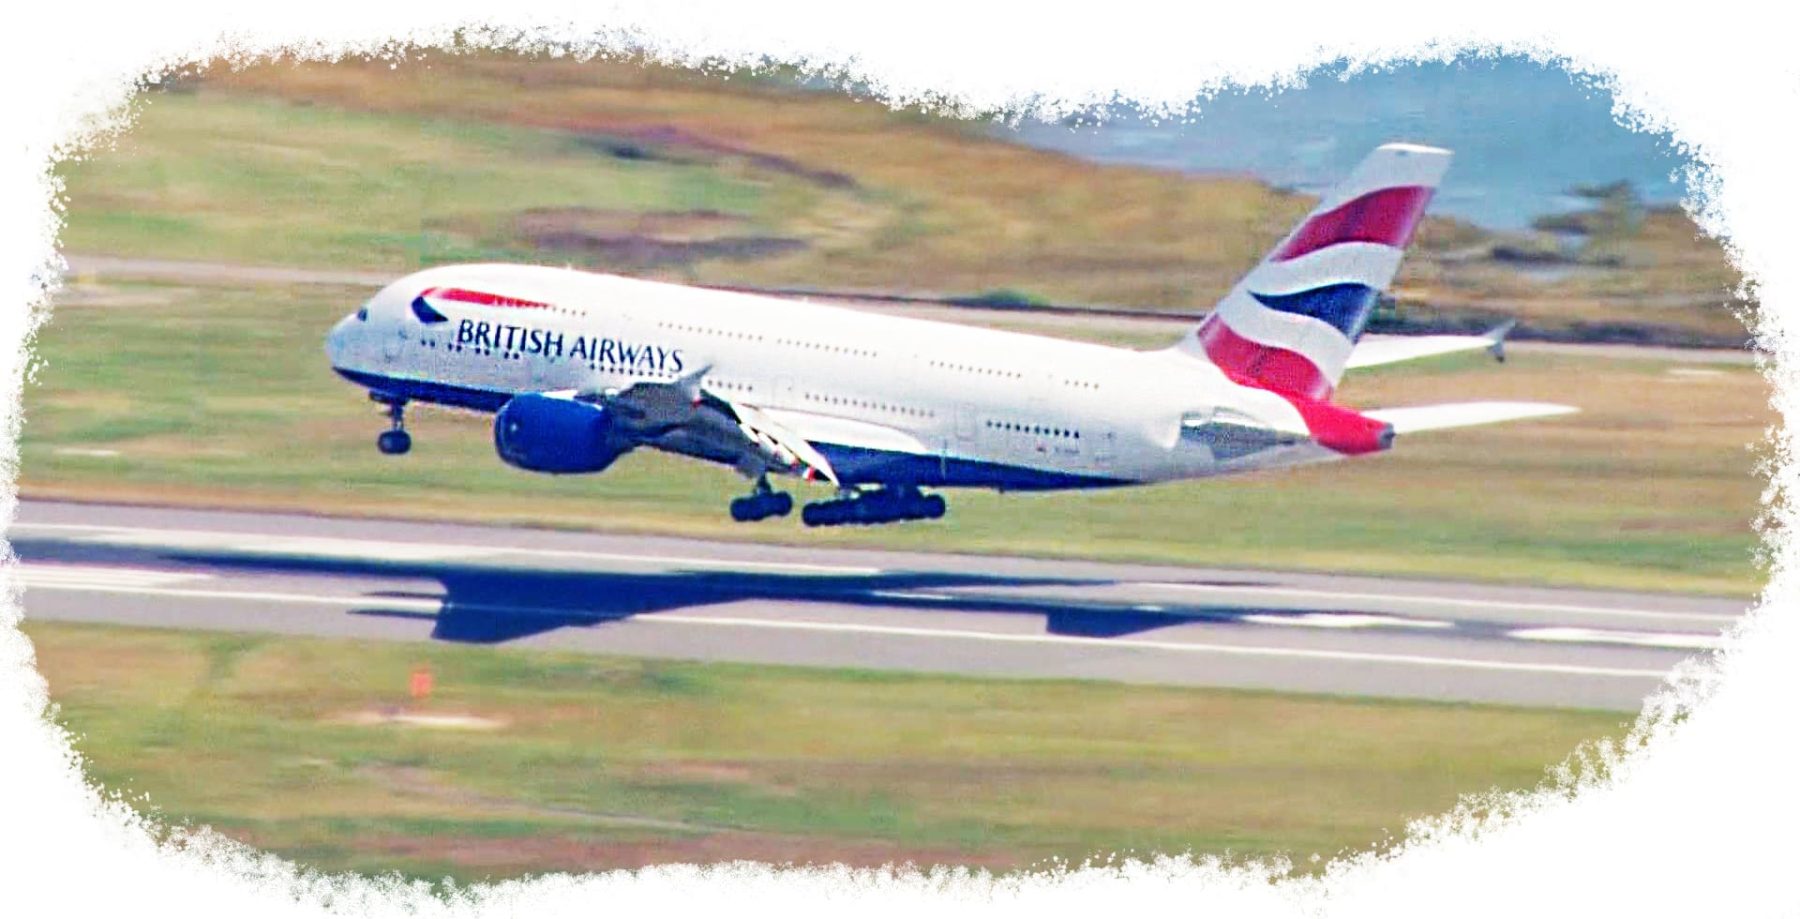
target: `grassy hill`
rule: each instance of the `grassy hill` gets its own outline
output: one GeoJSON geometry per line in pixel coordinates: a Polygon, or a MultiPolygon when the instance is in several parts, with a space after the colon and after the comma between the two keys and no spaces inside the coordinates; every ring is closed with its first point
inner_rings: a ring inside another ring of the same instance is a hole
{"type": "MultiPolygon", "coordinates": [[[[965,296],[1003,290],[1050,301],[1190,312],[1204,310],[1311,206],[1311,200],[1252,181],[1092,163],[1003,141],[975,124],[799,88],[778,77],[723,79],[622,61],[577,62],[430,54],[392,70],[383,62],[215,70],[146,95],[138,125],[113,149],[64,167],[71,199],[65,246],[75,252],[402,270],[433,262],[489,257],[568,263],[691,282],[860,289],[965,296]]],[[[1558,246],[1546,234],[1505,239],[1448,219],[1428,220],[1396,286],[1404,320],[1443,325],[1521,316],[1530,330],[1565,335],[1630,325],[1652,339],[1716,343],[1743,340],[1743,326],[1723,305],[1738,275],[1681,212],[1663,208],[1629,224],[1590,227],[1580,246],[1558,246]]]]}

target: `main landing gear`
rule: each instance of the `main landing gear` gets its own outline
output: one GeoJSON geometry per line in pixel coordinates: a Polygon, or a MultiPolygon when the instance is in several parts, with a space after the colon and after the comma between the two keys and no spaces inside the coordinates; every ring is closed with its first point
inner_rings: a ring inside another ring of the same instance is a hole
{"type": "Polygon", "coordinates": [[[740,522],[755,522],[771,517],[787,516],[793,509],[793,498],[789,493],[772,491],[766,476],[759,478],[752,494],[735,499],[730,503],[730,512],[733,520],[740,522]]]}
{"type": "Polygon", "coordinates": [[[806,505],[802,511],[802,521],[810,527],[885,523],[909,520],[938,519],[944,516],[947,505],[941,495],[923,495],[915,486],[892,486],[843,498],[806,505]]]}
{"type": "Polygon", "coordinates": [[[399,455],[407,453],[411,447],[411,437],[404,429],[404,412],[405,400],[372,393],[370,398],[387,406],[386,414],[390,420],[391,428],[379,435],[376,442],[379,452],[388,455],[399,455]]]}

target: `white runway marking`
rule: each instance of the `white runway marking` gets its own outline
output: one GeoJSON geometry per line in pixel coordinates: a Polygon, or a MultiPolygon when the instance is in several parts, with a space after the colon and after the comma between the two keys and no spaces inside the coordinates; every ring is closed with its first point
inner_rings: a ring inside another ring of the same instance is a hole
{"type": "Polygon", "coordinates": [[[1020,644],[1071,645],[1117,649],[1137,649],[1234,656],[1281,657],[1365,663],[1380,663],[1441,668],[1638,678],[1664,677],[1662,670],[1451,658],[1400,654],[1256,646],[1229,645],[1138,639],[1089,637],[1032,633],[992,633],[930,628],[793,620],[764,620],[736,617],[695,616],[680,614],[650,614],[633,621],[804,631],[830,632],[941,639],[958,639],[1020,644]]]}
{"type": "Polygon", "coordinates": [[[27,587],[63,587],[91,585],[122,587],[153,587],[206,579],[211,577],[205,573],[132,568],[89,566],[65,564],[22,563],[15,570],[20,581],[27,587]]]}
{"type": "Polygon", "coordinates": [[[1413,619],[1373,614],[1333,613],[1307,613],[1296,615],[1279,615],[1253,614],[1239,617],[1240,621],[1266,625],[1337,629],[1386,628],[1450,629],[1455,627],[1455,623],[1439,620],[1413,619]]]}
{"type": "Polygon", "coordinates": [[[904,600],[941,602],[951,602],[960,599],[950,594],[912,591],[880,590],[872,590],[867,593],[871,596],[891,599],[904,600]]]}
{"type": "Polygon", "coordinates": [[[1204,593],[1291,599],[1384,602],[1439,607],[1546,612],[1561,612],[1587,615],[1680,620],[1735,621],[1738,616],[1695,612],[1676,612],[1584,605],[1528,602],[1420,595],[1311,590],[1295,588],[1246,587],[1169,582],[1139,582],[1140,586],[1204,593]]]}
{"type": "Polygon", "coordinates": [[[1531,641],[1616,644],[1673,649],[1714,650],[1722,646],[1723,636],[1713,634],[1619,631],[1570,627],[1545,627],[1515,630],[1507,633],[1512,638],[1531,641]]]}
{"type": "Polygon", "coordinates": [[[12,526],[12,534],[39,531],[72,533],[77,541],[96,544],[281,555],[289,554],[368,561],[436,561],[514,556],[575,559],[695,568],[774,571],[817,574],[878,575],[883,569],[872,567],[600,552],[593,551],[365,540],[331,537],[295,537],[213,531],[156,529],[100,525],[19,523],[12,526]]]}
{"type": "MultiPolygon", "coordinates": [[[[1132,649],[1211,655],[1299,659],[1485,671],[1647,679],[1665,676],[1663,670],[1454,658],[1417,655],[1119,638],[1105,638],[1037,633],[995,633],[951,629],[797,620],[770,620],[742,617],[657,613],[631,617],[627,621],[641,624],[740,628],[1033,645],[1079,646],[1117,650],[1132,649]]],[[[441,614],[442,602],[435,599],[396,597],[327,596],[295,593],[128,586],[113,584],[56,584],[51,589],[98,593],[300,604],[341,609],[371,607],[441,614]]],[[[566,615],[580,611],[492,605],[468,605],[461,608],[473,612],[566,615]]]]}
{"type": "Polygon", "coordinates": [[[318,537],[267,536],[179,531],[126,531],[120,530],[75,537],[75,541],[84,543],[193,551],[230,552],[302,557],[351,558],[376,562],[387,561],[440,561],[470,556],[492,554],[493,550],[479,550],[472,547],[448,547],[422,543],[394,543],[379,541],[318,537]]]}

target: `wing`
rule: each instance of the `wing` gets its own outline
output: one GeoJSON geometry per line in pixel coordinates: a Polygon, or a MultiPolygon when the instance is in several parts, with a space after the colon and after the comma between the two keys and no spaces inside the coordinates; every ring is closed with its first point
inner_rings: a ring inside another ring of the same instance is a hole
{"type": "Polygon", "coordinates": [[[1482,335],[1366,336],[1359,341],[1346,363],[1346,369],[1378,366],[1445,354],[1485,349],[1497,359],[1504,362],[1504,341],[1517,322],[1509,321],[1482,335]]]}
{"type": "Polygon", "coordinates": [[[614,412],[634,439],[663,449],[734,464],[749,475],[769,470],[840,484],[831,464],[809,441],[755,406],[735,401],[706,389],[702,380],[711,367],[703,367],[671,382],[641,382],[619,391],[578,391],[576,398],[603,403],[614,412]]]}

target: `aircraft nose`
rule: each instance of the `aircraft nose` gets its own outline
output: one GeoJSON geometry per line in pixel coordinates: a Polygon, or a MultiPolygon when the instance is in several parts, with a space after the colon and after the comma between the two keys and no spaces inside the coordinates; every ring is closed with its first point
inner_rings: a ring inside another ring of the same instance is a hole
{"type": "Polygon", "coordinates": [[[356,314],[350,314],[341,319],[328,333],[325,340],[325,349],[327,356],[333,367],[342,367],[348,355],[354,326],[359,322],[356,314]]]}

